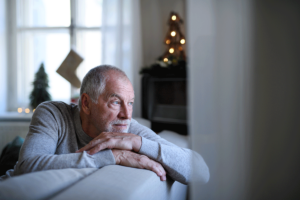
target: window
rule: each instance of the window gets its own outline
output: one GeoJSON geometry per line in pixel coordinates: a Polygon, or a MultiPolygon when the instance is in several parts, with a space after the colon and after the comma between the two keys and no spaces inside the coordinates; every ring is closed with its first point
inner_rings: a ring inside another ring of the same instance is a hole
{"type": "Polygon", "coordinates": [[[9,73],[11,80],[9,80],[12,91],[8,99],[15,99],[8,102],[8,111],[16,111],[18,107],[29,107],[29,95],[33,88],[32,83],[34,79],[34,75],[43,61],[45,69],[49,77],[49,91],[53,100],[58,100],[70,103],[70,98],[79,94],[79,89],[73,88],[68,81],[55,72],[65,58],[70,50],[71,47],[85,59],[76,70],[80,81],[89,69],[101,64],[101,48],[101,32],[102,0],[90,0],[86,1],[78,0],[13,0],[8,3],[11,10],[8,14],[12,22],[10,26],[11,32],[11,39],[9,45],[9,63],[12,68],[9,73]]]}

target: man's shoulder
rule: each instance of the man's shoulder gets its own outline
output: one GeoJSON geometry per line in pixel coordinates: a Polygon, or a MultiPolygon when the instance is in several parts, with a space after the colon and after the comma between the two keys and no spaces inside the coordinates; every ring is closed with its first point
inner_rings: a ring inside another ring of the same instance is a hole
{"type": "Polygon", "coordinates": [[[68,104],[64,102],[60,101],[46,101],[42,103],[36,108],[38,109],[42,107],[47,108],[56,108],[60,110],[69,110],[76,109],[78,106],[75,104],[68,104]]]}
{"type": "Polygon", "coordinates": [[[58,101],[46,101],[40,104],[39,104],[34,113],[33,117],[42,117],[51,116],[55,118],[63,118],[65,119],[70,117],[74,115],[75,112],[77,112],[78,106],[74,104],[68,104],[64,102],[58,101]]]}

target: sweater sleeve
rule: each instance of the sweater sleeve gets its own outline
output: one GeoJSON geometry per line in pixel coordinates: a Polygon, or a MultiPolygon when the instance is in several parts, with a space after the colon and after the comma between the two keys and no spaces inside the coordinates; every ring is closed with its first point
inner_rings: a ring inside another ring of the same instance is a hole
{"type": "MultiPolygon", "coordinates": [[[[48,105],[42,104],[35,111],[30,125],[28,134],[20,151],[19,158],[14,170],[14,175],[18,175],[31,172],[52,169],[75,168],[100,168],[107,165],[115,164],[115,160],[111,150],[105,150],[92,155],[87,154],[86,152],[78,153],[74,153],[66,148],[64,153],[58,154],[56,153],[57,149],[57,145],[61,142],[62,138],[67,136],[63,134],[65,126],[56,113],[52,107],[48,105]]],[[[73,144],[74,152],[77,144],[73,144]]]]}
{"type": "Polygon", "coordinates": [[[132,120],[130,131],[142,137],[142,145],[139,153],[145,155],[154,160],[162,164],[166,171],[169,176],[173,179],[184,184],[188,184],[190,180],[190,176],[192,172],[192,161],[197,168],[194,174],[197,174],[197,181],[204,183],[208,182],[209,178],[209,169],[201,155],[189,149],[179,147],[174,144],[169,142],[161,137],[155,133],[150,129],[138,123],[134,120],[132,120]]]}

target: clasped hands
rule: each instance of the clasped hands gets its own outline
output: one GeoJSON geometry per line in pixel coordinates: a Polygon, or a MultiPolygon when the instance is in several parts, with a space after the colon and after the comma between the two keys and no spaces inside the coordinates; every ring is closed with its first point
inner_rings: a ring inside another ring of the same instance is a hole
{"type": "Polygon", "coordinates": [[[130,133],[103,132],[92,140],[87,145],[75,152],[77,153],[87,151],[88,154],[92,155],[102,150],[107,149],[111,149],[116,161],[116,164],[131,167],[151,170],[157,174],[160,178],[160,180],[165,181],[166,179],[166,173],[164,169],[161,164],[147,157],[148,156],[138,154],[141,147],[142,142],[142,138],[140,136],[130,133]]]}

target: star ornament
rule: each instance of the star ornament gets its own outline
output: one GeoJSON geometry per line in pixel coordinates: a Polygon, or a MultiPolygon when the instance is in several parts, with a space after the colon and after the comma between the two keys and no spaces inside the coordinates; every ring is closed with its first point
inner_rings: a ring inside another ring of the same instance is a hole
{"type": "Polygon", "coordinates": [[[77,76],[76,74],[76,70],[82,61],[84,60],[75,50],[71,49],[69,53],[65,59],[56,71],[59,74],[69,82],[75,87],[80,88],[81,84],[81,82],[77,76]]]}

